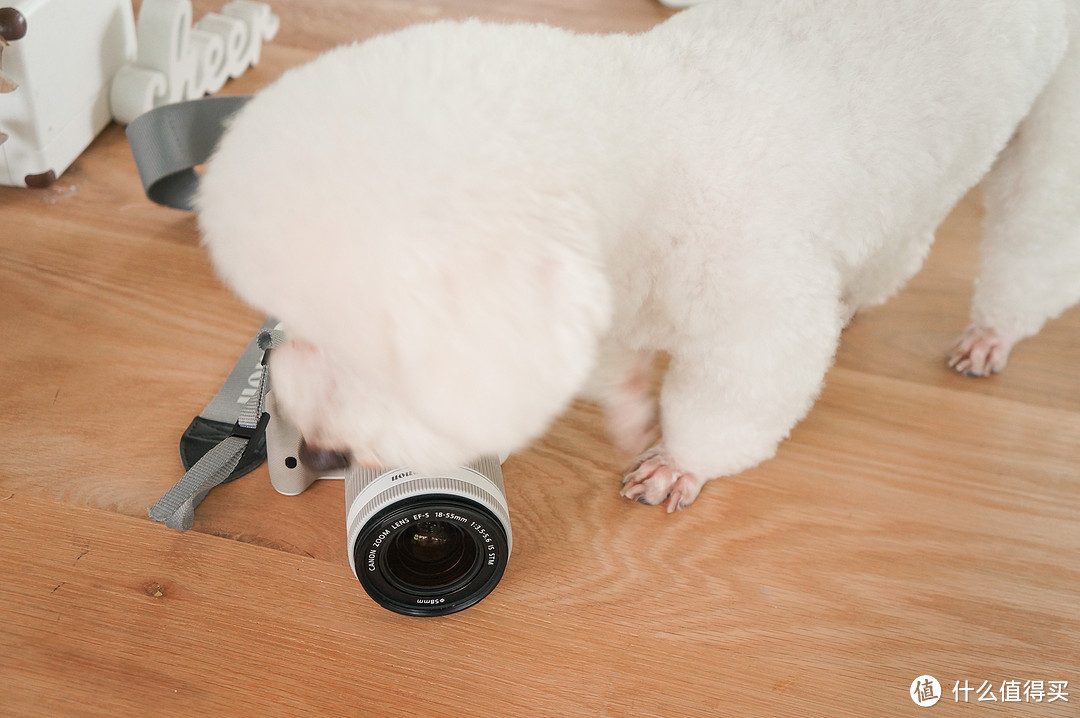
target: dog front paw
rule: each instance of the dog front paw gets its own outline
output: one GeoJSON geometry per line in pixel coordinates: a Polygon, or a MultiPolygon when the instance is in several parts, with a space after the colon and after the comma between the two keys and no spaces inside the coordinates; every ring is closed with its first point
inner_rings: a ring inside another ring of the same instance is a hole
{"type": "Polygon", "coordinates": [[[658,445],[642,454],[634,465],[624,474],[623,487],[620,494],[624,497],[650,505],[665,503],[667,512],[671,513],[692,503],[697,497],[705,481],[694,474],[682,470],[662,446],[658,445]]]}
{"type": "Polygon", "coordinates": [[[980,377],[1000,372],[1005,368],[1013,343],[995,329],[981,326],[970,326],[956,342],[948,359],[948,365],[960,373],[973,377],[980,377]]]}

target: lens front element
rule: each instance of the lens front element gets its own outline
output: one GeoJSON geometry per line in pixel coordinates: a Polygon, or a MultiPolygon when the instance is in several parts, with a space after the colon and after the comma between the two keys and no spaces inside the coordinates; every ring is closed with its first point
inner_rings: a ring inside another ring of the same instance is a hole
{"type": "Polygon", "coordinates": [[[371,518],[354,544],[353,562],[362,585],[371,597],[386,608],[405,615],[428,616],[443,615],[462,610],[478,602],[494,589],[503,574],[509,554],[507,538],[500,521],[485,507],[462,497],[427,494],[392,504],[371,518]]]}
{"type": "Polygon", "coordinates": [[[445,589],[467,577],[476,566],[477,548],[460,527],[445,520],[430,518],[430,512],[426,512],[409,529],[399,532],[387,554],[387,566],[389,578],[405,590],[424,591],[445,589]]]}

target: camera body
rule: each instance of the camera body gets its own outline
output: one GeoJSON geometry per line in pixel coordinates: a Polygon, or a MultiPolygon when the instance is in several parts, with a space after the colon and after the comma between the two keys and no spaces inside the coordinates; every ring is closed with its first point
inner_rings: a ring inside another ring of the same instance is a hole
{"type": "Polygon", "coordinates": [[[271,483],[280,494],[297,496],[318,479],[343,479],[345,486],[347,548],[352,570],[370,596],[384,607],[404,615],[433,616],[455,613],[476,603],[492,591],[502,577],[513,545],[499,456],[484,456],[468,465],[437,474],[419,474],[406,468],[378,469],[356,466],[321,474],[305,466],[300,457],[301,433],[278,408],[271,389],[266,396],[266,411],[271,415],[266,430],[267,457],[271,483]]]}

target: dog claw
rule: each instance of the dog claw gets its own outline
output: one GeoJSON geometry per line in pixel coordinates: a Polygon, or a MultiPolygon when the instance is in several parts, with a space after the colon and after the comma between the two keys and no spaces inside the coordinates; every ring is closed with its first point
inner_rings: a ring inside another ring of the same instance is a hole
{"type": "Polygon", "coordinates": [[[1013,343],[996,330],[991,328],[972,326],[959,338],[953,348],[947,361],[949,367],[968,377],[981,377],[1000,372],[1005,368],[1013,343]]]}
{"type": "Polygon", "coordinates": [[[695,475],[680,469],[670,456],[661,447],[655,447],[643,454],[635,464],[624,475],[621,496],[648,505],[664,504],[668,514],[687,506],[695,500],[704,482],[695,475]]]}

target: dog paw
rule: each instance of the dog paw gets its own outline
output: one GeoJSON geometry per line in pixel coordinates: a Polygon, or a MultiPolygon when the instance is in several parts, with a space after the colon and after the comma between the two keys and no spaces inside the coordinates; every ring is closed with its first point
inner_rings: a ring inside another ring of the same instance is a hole
{"type": "Polygon", "coordinates": [[[978,326],[970,326],[956,342],[948,359],[948,365],[960,373],[973,377],[979,377],[1000,372],[1005,368],[1013,343],[995,329],[978,326]]]}
{"type": "Polygon", "coordinates": [[[656,446],[640,456],[636,464],[627,471],[623,479],[622,496],[649,505],[665,503],[668,514],[685,507],[696,499],[705,481],[692,473],[683,471],[661,446],[656,446]]]}

